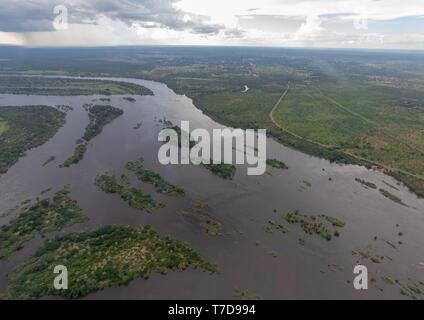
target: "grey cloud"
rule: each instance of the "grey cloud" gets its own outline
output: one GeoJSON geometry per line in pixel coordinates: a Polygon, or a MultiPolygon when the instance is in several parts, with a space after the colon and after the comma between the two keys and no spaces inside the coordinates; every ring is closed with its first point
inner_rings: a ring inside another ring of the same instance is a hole
{"type": "Polygon", "coordinates": [[[70,23],[95,23],[97,16],[102,15],[117,20],[123,21],[129,25],[136,24],[146,27],[156,27],[167,28],[175,30],[189,30],[196,33],[203,33],[207,34],[216,33],[222,30],[226,30],[224,26],[208,23],[207,17],[196,15],[179,10],[173,6],[178,0],[39,0],[29,1],[1,0],[0,21],[0,31],[19,32],[48,31],[53,30],[52,22],[54,18],[53,9],[56,5],[65,5],[68,9],[68,18],[70,23]]]}

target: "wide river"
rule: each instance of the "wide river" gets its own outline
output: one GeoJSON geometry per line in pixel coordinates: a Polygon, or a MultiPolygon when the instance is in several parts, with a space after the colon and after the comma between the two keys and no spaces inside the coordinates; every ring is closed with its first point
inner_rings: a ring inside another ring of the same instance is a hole
{"type": "MultiPolygon", "coordinates": [[[[208,260],[217,264],[221,272],[213,275],[197,270],[152,275],[148,280],[136,279],[126,286],[113,287],[90,294],[85,298],[128,299],[186,299],[233,298],[233,291],[238,288],[260,295],[264,299],[330,299],[401,298],[399,286],[386,284],[381,278],[389,276],[404,283],[424,281],[424,202],[387,175],[358,166],[341,166],[285,147],[271,139],[267,141],[268,157],[285,161],[289,170],[267,169],[269,173],[262,176],[247,176],[246,166],[237,166],[237,173],[233,180],[223,180],[200,166],[188,165],[163,166],[158,163],[157,156],[160,145],[157,138],[162,125],[157,121],[164,118],[178,125],[181,120],[189,120],[192,128],[224,128],[195,107],[189,98],[176,94],[164,84],[150,81],[114,78],[148,87],[154,92],[154,96],[135,96],[135,103],[124,100],[122,96],[112,96],[110,104],[123,109],[125,113],[104,128],[103,132],[90,142],[83,161],[69,168],[61,169],[57,166],[72,154],[77,139],[81,137],[88,122],[88,115],[82,106],[101,96],[60,97],[52,96],[0,95],[0,106],[17,105],[68,105],[74,107],[67,115],[67,122],[52,139],[42,146],[31,150],[5,174],[0,176],[0,212],[5,212],[23,200],[40,196],[40,191],[49,188],[57,190],[65,185],[71,185],[71,195],[89,217],[89,221],[49,235],[49,237],[74,231],[87,230],[103,225],[150,225],[159,233],[187,242],[208,260]],[[176,199],[157,194],[151,186],[137,182],[133,176],[131,182],[165,204],[165,208],[149,212],[132,209],[116,195],[108,195],[97,189],[93,182],[97,174],[107,171],[119,175],[123,173],[126,162],[144,157],[146,165],[161,174],[166,180],[185,189],[186,197],[176,199]],[[269,220],[278,220],[282,214],[295,210],[308,214],[327,214],[347,222],[337,238],[327,241],[315,235],[305,235],[299,226],[291,225],[287,235],[277,231],[272,234],[264,232],[269,220]],[[191,211],[191,202],[201,199],[208,204],[210,215],[223,224],[222,234],[215,237],[207,235],[197,222],[176,214],[180,210],[191,211]],[[353,286],[355,264],[367,265],[369,271],[370,285],[368,290],[356,291],[353,286]],[[354,179],[364,179],[397,195],[409,206],[400,205],[386,198],[377,190],[366,189],[354,179]],[[378,264],[354,254],[359,251],[368,252],[373,256],[385,256],[383,262],[378,264]],[[52,155],[57,160],[42,168],[42,164],[52,155]],[[138,122],[143,122],[139,130],[133,128],[138,122]],[[299,238],[306,240],[304,245],[299,244],[299,238]],[[386,183],[395,186],[398,190],[389,187],[386,183]]],[[[44,240],[40,237],[33,240],[7,261],[0,262],[0,293],[7,287],[7,273],[28,258],[44,240]]],[[[0,225],[6,224],[14,215],[0,217],[0,225]]]]}

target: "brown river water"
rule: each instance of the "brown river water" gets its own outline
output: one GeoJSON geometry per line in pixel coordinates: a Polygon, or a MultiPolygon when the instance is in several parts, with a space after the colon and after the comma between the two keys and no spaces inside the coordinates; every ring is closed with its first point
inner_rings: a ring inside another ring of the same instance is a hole
{"type": "MultiPolygon", "coordinates": [[[[191,128],[224,128],[195,107],[190,99],[176,94],[162,83],[132,79],[115,79],[143,85],[151,89],[156,96],[135,96],[136,103],[123,100],[123,96],[112,96],[110,104],[124,110],[124,114],[105,127],[102,133],[90,142],[83,160],[70,168],[61,169],[57,166],[72,154],[77,139],[81,137],[88,122],[88,115],[82,106],[101,96],[68,97],[12,95],[0,95],[0,106],[17,105],[68,105],[74,107],[67,115],[67,122],[52,139],[42,146],[31,150],[5,174],[0,176],[0,212],[4,212],[25,200],[39,196],[41,191],[51,187],[56,191],[65,185],[71,185],[71,195],[89,217],[89,221],[49,235],[50,237],[75,231],[88,230],[103,225],[150,225],[159,233],[187,242],[208,260],[217,264],[221,272],[213,275],[197,270],[152,275],[148,280],[136,279],[126,286],[111,287],[88,295],[86,299],[232,299],[234,289],[240,288],[259,295],[264,299],[387,299],[402,298],[398,287],[386,284],[380,278],[387,276],[405,283],[424,281],[424,271],[421,264],[424,260],[424,202],[387,175],[358,166],[341,166],[285,147],[271,139],[267,141],[267,157],[281,160],[288,165],[289,170],[267,169],[269,173],[262,176],[247,176],[247,166],[237,166],[236,176],[230,181],[221,179],[200,166],[189,165],[163,166],[157,162],[157,154],[161,143],[156,140],[162,127],[157,120],[165,118],[178,125],[181,120],[189,120],[191,128]],[[144,157],[146,166],[161,174],[166,180],[185,189],[185,198],[172,198],[157,194],[152,186],[141,183],[132,177],[132,183],[165,204],[165,208],[147,212],[131,208],[116,195],[105,194],[94,185],[95,176],[106,171],[119,175],[125,172],[125,163],[144,157]],[[305,235],[299,226],[291,226],[288,235],[277,232],[268,235],[264,230],[269,220],[278,220],[279,215],[296,209],[305,214],[325,214],[339,218],[346,222],[339,238],[327,241],[317,236],[305,235]],[[190,210],[193,200],[205,200],[210,207],[209,214],[223,224],[222,236],[208,236],[197,223],[176,214],[180,210],[190,210]],[[354,265],[365,264],[377,282],[364,291],[356,291],[352,285],[354,265]],[[397,204],[384,197],[376,190],[367,190],[354,179],[364,179],[397,195],[408,207],[397,204]],[[361,250],[388,257],[384,263],[376,264],[351,254],[361,250]],[[41,167],[49,156],[56,156],[54,163],[41,167]],[[399,190],[390,189],[383,181],[396,186],[399,190]],[[133,127],[140,121],[143,126],[136,131],[133,127]],[[305,246],[298,244],[299,238],[305,238],[305,246]],[[396,244],[396,248],[389,246],[386,241],[396,244]],[[311,182],[308,188],[302,181],[311,182]],[[274,258],[269,252],[278,253],[274,258]]],[[[28,258],[43,241],[39,236],[8,260],[0,263],[0,293],[7,287],[7,273],[28,258]]],[[[8,223],[12,216],[0,217],[0,225],[8,223]]]]}

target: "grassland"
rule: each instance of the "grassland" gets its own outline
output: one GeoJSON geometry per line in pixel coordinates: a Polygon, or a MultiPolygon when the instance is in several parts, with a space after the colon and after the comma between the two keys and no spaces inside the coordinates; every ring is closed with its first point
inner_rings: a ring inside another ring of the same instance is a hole
{"type": "Polygon", "coordinates": [[[113,285],[124,285],[136,278],[147,278],[154,273],[160,273],[164,274],[169,271],[183,271],[190,267],[199,268],[212,273],[217,271],[216,266],[204,260],[200,255],[187,244],[165,237],[161,237],[149,227],[140,228],[107,226],[100,229],[88,232],[71,234],[64,237],[46,241],[29,260],[8,275],[9,282],[7,297],[13,299],[40,298],[47,295],[57,295],[69,298],[80,298],[91,292],[113,285]],[[52,272],[55,265],[66,265],[70,274],[68,290],[56,290],[53,286],[53,280],[56,275],[52,272]]]}
{"type": "Polygon", "coordinates": [[[14,107],[0,107],[0,118],[2,121],[4,130],[0,136],[0,173],[5,173],[11,166],[17,162],[20,157],[24,156],[26,151],[41,145],[46,142],[56,134],[60,127],[62,127],[66,121],[64,113],[59,111],[54,108],[46,106],[34,106],[14,107]]]}
{"type": "Polygon", "coordinates": [[[83,79],[67,79],[53,78],[33,77],[10,76],[6,77],[0,77],[0,93],[9,94],[45,95],[58,96],[96,95],[122,95],[126,94],[141,95],[153,95],[152,91],[142,86],[123,82],[111,81],[103,81],[83,79]]]}
{"type": "Polygon", "coordinates": [[[173,196],[180,197],[185,195],[184,190],[171,184],[166,181],[158,174],[151,170],[146,169],[142,161],[138,160],[139,161],[129,162],[126,165],[126,169],[130,171],[134,172],[138,179],[146,183],[152,184],[156,189],[157,192],[164,194],[168,196],[173,196]]]}
{"type": "Polygon", "coordinates": [[[139,190],[135,188],[130,186],[127,183],[119,184],[115,176],[106,173],[97,176],[95,182],[96,186],[97,186],[103,191],[107,193],[114,194],[118,194],[124,200],[132,207],[136,209],[150,209],[159,208],[163,206],[163,205],[155,201],[150,195],[146,194],[139,190]]]}
{"type": "Polygon", "coordinates": [[[6,259],[16,251],[22,248],[25,244],[36,236],[40,234],[62,229],[63,228],[85,220],[85,215],[74,200],[68,197],[69,192],[66,188],[55,193],[52,199],[45,199],[37,201],[37,203],[21,213],[7,225],[0,227],[0,260],[6,259]]]}

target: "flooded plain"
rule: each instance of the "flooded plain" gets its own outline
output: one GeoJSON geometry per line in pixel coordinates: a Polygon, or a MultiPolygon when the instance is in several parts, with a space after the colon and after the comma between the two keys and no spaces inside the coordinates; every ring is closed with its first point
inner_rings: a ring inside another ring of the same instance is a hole
{"type": "MultiPolygon", "coordinates": [[[[0,95],[0,106],[19,105],[69,105],[74,109],[67,113],[67,122],[52,139],[42,146],[31,150],[5,174],[0,176],[0,212],[5,212],[25,200],[39,197],[42,190],[53,188],[52,193],[67,184],[71,185],[71,194],[88,216],[89,221],[49,235],[49,237],[74,231],[87,230],[104,225],[150,225],[159,233],[187,242],[206,259],[219,265],[219,273],[213,275],[197,270],[152,275],[148,280],[136,279],[126,286],[111,287],[88,295],[86,299],[231,299],[235,289],[247,290],[265,299],[383,299],[402,298],[399,287],[385,283],[382,279],[387,276],[403,283],[424,281],[424,202],[387,175],[358,166],[342,166],[289,149],[271,139],[267,141],[267,158],[281,160],[289,166],[288,171],[267,167],[268,173],[262,176],[247,176],[247,166],[237,166],[237,172],[233,180],[221,179],[201,166],[187,165],[162,166],[157,159],[159,147],[158,134],[162,127],[160,120],[165,118],[177,125],[183,120],[189,120],[191,128],[217,129],[225,127],[212,120],[193,105],[189,98],[176,94],[164,84],[150,81],[113,78],[145,86],[154,92],[154,96],[134,96],[136,102],[125,101],[122,96],[110,96],[111,102],[92,101],[100,96],[69,97],[10,95],[0,95]],[[105,194],[93,184],[97,174],[107,172],[119,175],[125,172],[125,164],[140,157],[144,159],[146,167],[157,172],[169,182],[183,188],[187,195],[182,198],[173,198],[158,194],[151,185],[140,183],[134,176],[129,175],[133,184],[165,204],[165,208],[150,212],[133,209],[116,195],[105,194]],[[325,214],[342,220],[347,223],[340,231],[340,236],[327,241],[316,235],[306,235],[299,226],[289,225],[290,231],[286,234],[277,231],[271,234],[265,231],[270,220],[278,220],[281,215],[298,209],[303,214],[325,214]],[[82,136],[89,119],[83,107],[85,103],[109,104],[124,110],[124,114],[105,127],[102,133],[90,142],[83,160],[69,168],[58,168],[60,164],[73,153],[75,141],[82,136]],[[202,200],[208,204],[208,214],[224,226],[219,236],[209,236],[196,222],[177,214],[181,210],[190,211],[195,200],[202,200]],[[354,277],[353,270],[356,263],[368,266],[370,282],[369,291],[356,291],[352,284],[354,277]],[[366,189],[355,178],[367,180],[401,198],[409,206],[402,206],[384,197],[378,190],[366,189]],[[377,264],[352,252],[367,251],[374,255],[387,257],[383,262],[377,264]],[[52,155],[56,160],[45,167],[41,165],[52,155]],[[136,130],[134,126],[141,121],[142,127],[136,130]],[[304,245],[299,244],[299,238],[305,239],[304,245]],[[398,190],[392,189],[385,183],[395,186],[398,190]]],[[[7,273],[25,260],[45,240],[40,237],[33,240],[8,260],[0,263],[0,293],[7,287],[7,273]]],[[[0,217],[0,225],[6,224],[14,215],[0,217]]]]}

